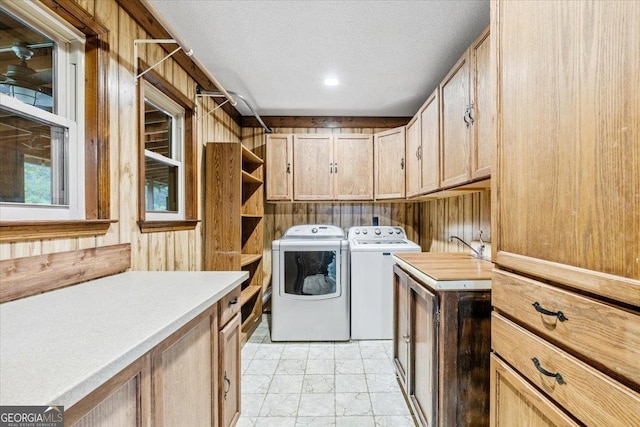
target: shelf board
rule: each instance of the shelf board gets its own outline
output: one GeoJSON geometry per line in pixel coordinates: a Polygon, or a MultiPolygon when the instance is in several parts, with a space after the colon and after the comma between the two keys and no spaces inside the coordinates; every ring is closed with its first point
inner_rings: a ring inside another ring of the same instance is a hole
{"type": "Polygon", "coordinates": [[[263,254],[242,254],[241,257],[241,267],[243,267],[251,264],[258,261],[262,258],[263,254]]]}
{"type": "Polygon", "coordinates": [[[254,153],[249,150],[248,148],[243,145],[242,146],[242,158],[246,161],[257,164],[263,164],[264,162],[263,160],[254,153]]]}
{"type": "Polygon", "coordinates": [[[242,171],[242,182],[244,183],[261,184],[264,182],[251,174],[245,171],[242,171]]]}
{"type": "Polygon", "coordinates": [[[262,219],[263,217],[263,215],[261,214],[243,214],[240,216],[244,219],[262,219]]]}
{"type": "Polygon", "coordinates": [[[242,306],[247,303],[250,299],[260,292],[262,286],[247,286],[246,288],[241,291],[241,296],[240,300],[241,306],[242,306]]]}

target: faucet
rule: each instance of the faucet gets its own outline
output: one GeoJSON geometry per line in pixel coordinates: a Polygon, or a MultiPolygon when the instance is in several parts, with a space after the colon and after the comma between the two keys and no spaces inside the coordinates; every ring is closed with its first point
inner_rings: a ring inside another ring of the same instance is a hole
{"type": "Polygon", "coordinates": [[[484,259],[484,251],[485,247],[484,243],[482,239],[482,231],[480,231],[480,245],[478,251],[465,241],[457,236],[450,236],[448,240],[450,242],[451,242],[455,239],[456,239],[471,249],[474,253],[474,257],[480,259],[484,259]]]}

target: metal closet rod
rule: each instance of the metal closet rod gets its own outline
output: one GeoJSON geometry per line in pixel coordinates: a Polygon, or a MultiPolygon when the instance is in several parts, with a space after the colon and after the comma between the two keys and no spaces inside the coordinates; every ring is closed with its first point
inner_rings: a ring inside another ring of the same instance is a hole
{"type": "Polygon", "coordinates": [[[194,63],[205,75],[220,91],[232,106],[236,106],[237,102],[230,94],[208,70],[193,54],[193,50],[189,48],[182,38],[178,37],[176,32],[166,20],[155,8],[148,0],[141,0],[141,2],[158,22],[180,47],[191,59],[194,63]]]}
{"type": "MultiPolygon", "coordinates": [[[[267,134],[273,133],[273,130],[266,125],[259,115],[255,110],[250,102],[242,95],[236,92],[230,91],[228,92],[244,102],[259,123],[265,130],[267,134]]],[[[216,92],[204,91],[199,85],[197,88],[197,94],[202,96],[221,97],[226,96],[221,92],[216,92]]]]}

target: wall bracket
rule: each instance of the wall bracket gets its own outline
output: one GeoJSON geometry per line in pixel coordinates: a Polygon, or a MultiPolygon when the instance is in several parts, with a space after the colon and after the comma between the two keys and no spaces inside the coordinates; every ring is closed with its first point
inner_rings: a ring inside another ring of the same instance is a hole
{"type": "MultiPolygon", "coordinates": [[[[183,48],[175,39],[134,39],[134,82],[137,86],[138,79],[148,72],[168,59],[176,53],[183,48]],[[141,44],[168,44],[166,43],[178,44],[178,47],[167,55],[144,71],[138,74],[138,45],[141,44]]],[[[190,57],[193,53],[193,52],[190,48],[187,52],[185,49],[185,54],[190,57]]]]}

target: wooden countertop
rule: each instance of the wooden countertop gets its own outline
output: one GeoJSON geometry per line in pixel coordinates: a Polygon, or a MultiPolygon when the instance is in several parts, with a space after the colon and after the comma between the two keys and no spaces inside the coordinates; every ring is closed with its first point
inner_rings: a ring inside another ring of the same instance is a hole
{"type": "Polygon", "coordinates": [[[485,260],[479,260],[466,253],[443,253],[427,252],[413,253],[395,253],[394,256],[398,264],[430,286],[436,289],[451,290],[474,290],[491,289],[491,273],[494,264],[485,260]]]}

